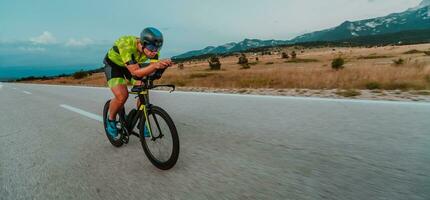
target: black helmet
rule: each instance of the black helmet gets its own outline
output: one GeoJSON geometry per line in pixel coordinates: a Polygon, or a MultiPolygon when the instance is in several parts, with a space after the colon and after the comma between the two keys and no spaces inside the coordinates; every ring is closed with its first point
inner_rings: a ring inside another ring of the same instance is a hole
{"type": "Polygon", "coordinates": [[[157,29],[152,27],[148,27],[143,30],[140,35],[140,40],[143,46],[144,45],[153,45],[160,49],[162,47],[163,43],[163,36],[161,32],[157,29]]]}

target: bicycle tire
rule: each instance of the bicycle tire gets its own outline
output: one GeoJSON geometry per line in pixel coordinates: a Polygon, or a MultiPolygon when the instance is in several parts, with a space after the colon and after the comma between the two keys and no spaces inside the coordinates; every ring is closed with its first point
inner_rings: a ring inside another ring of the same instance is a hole
{"type": "MultiPolygon", "coordinates": [[[[164,161],[161,161],[155,157],[149,148],[147,139],[150,141],[150,138],[146,138],[144,136],[145,117],[142,113],[141,119],[139,124],[140,128],[139,135],[140,133],[141,143],[144,151],[146,155],[152,164],[158,168],[162,170],[167,170],[172,168],[176,163],[178,159],[179,155],[179,139],[178,135],[177,130],[173,121],[166,111],[161,108],[156,106],[152,106],[152,107],[148,112],[148,118],[157,115],[161,117],[167,125],[169,130],[169,133],[172,139],[172,151],[170,155],[168,160],[164,161]]],[[[164,133],[165,136],[168,133],[164,133]]]]}
{"type": "MultiPolygon", "coordinates": [[[[113,146],[117,147],[121,147],[124,143],[122,139],[118,139],[116,140],[111,138],[107,131],[106,126],[106,120],[108,117],[107,115],[109,110],[110,102],[112,100],[108,100],[105,104],[104,106],[103,113],[103,121],[105,133],[109,141],[113,146]]],[[[125,108],[121,109],[119,114],[123,114],[125,113],[124,109],[125,108]]]]}

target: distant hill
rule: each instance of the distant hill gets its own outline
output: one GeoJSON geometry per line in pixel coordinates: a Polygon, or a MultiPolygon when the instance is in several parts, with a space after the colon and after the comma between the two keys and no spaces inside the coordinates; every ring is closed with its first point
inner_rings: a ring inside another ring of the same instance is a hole
{"type": "Polygon", "coordinates": [[[347,21],[336,27],[303,35],[295,38],[291,41],[294,43],[316,41],[333,41],[353,38],[360,36],[376,35],[399,32],[409,30],[425,29],[430,28],[429,3],[430,0],[425,0],[418,7],[410,9],[404,12],[391,14],[387,16],[353,22],[347,21]]]}
{"type": "MultiPolygon", "coordinates": [[[[426,29],[412,30],[376,35],[360,36],[352,38],[334,41],[315,41],[299,43],[289,43],[280,45],[272,46],[265,46],[247,49],[242,51],[223,53],[217,53],[217,55],[228,56],[235,53],[242,52],[244,53],[249,52],[255,52],[270,51],[270,49],[276,48],[297,46],[308,47],[346,47],[369,46],[392,45],[404,45],[411,44],[430,43],[430,28],[426,29]]],[[[172,58],[177,62],[181,62],[189,60],[197,60],[206,59],[216,54],[212,53],[206,53],[208,54],[195,55],[195,56],[180,58],[172,58]]]]}
{"type": "MultiPolygon", "coordinates": [[[[430,0],[424,0],[417,7],[409,9],[400,13],[395,13],[382,17],[357,21],[353,22],[347,21],[336,27],[320,31],[310,33],[299,36],[291,40],[268,40],[246,39],[238,43],[230,43],[216,47],[210,46],[200,50],[190,51],[172,58],[174,59],[181,59],[203,55],[212,54],[224,54],[244,51],[261,47],[270,47],[282,45],[286,45],[300,43],[305,43],[319,41],[347,41],[359,43],[364,45],[367,43],[372,45],[392,43],[402,42],[407,36],[408,31],[417,31],[420,33],[420,37],[415,37],[417,41],[426,42],[426,38],[430,38],[430,35],[426,36],[421,34],[420,30],[426,30],[430,29],[430,0]],[[371,36],[385,35],[391,33],[389,41],[382,37],[373,37],[371,36]],[[372,41],[367,42],[366,39],[372,39],[372,41]],[[379,43],[377,41],[381,39],[384,40],[379,43]]],[[[413,43],[412,38],[406,39],[409,43],[413,43]]]]}
{"type": "Polygon", "coordinates": [[[287,41],[275,40],[266,40],[250,39],[246,39],[238,43],[233,42],[222,45],[217,47],[211,46],[209,46],[201,50],[190,51],[190,52],[173,57],[175,59],[179,59],[191,57],[208,54],[223,54],[243,51],[249,49],[268,46],[276,46],[285,44],[289,44],[289,42],[287,41]]]}

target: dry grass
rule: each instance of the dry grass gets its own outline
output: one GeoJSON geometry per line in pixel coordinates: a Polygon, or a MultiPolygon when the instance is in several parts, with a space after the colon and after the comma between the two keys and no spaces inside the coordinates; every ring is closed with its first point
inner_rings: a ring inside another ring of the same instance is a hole
{"type": "Polygon", "coordinates": [[[429,89],[430,66],[419,63],[417,64],[406,64],[400,67],[396,67],[391,65],[378,66],[374,65],[359,65],[347,66],[344,70],[335,71],[328,67],[322,67],[313,65],[307,66],[294,66],[282,67],[278,63],[276,67],[261,70],[261,66],[257,66],[253,69],[247,71],[231,69],[221,72],[206,74],[190,74],[194,78],[190,80],[187,76],[173,73],[169,73],[163,78],[163,82],[168,82],[179,83],[183,86],[202,87],[229,88],[297,88],[320,89],[347,89],[351,88],[364,89],[371,87],[378,89],[400,89],[404,90],[411,89],[429,89]]]}
{"type": "MultiPolygon", "coordinates": [[[[407,90],[411,89],[418,90],[430,90],[430,57],[424,55],[403,53],[414,50],[423,51],[430,48],[430,43],[421,45],[415,45],[395,47],[361,48],[336,48],[336,52],[329,48],[320,48],[306,49],[305,53],[299,53],[296,60],[307,62],[291,62],[285,63],[285,59],[281,59],[280,55],[258,55],[259,62],[253,62],[250,69],[241,70],[241,66],[237,64],[238,58],[233,56],[220,59],[222,65],[220,71],[210,71],[207,61],[185,62],[183,71],[175,67],[167,70],[160,83],[172,83],[178,86],[195,87],[226,88],[274,88],[278,89],[289,88],[324,89],[370,89],[407,90]],[[347,62],[342,70],[332,70],[330,64],[333,59],[342,56],[347,62]],[[393,64],[392,57],[405,60],[403,64],[397,66],[393,64]]],[[[77,82],[70,77],[37,82],[60,84],[72,84],[105,85],[106,81],[102,73],[81,79],[77,82]]],[[[247,54],[248,60],[255,60],[255,55],[247,54]]],[[[293,49],[283,49],[282,51],[289,51],[293,49]]]]}

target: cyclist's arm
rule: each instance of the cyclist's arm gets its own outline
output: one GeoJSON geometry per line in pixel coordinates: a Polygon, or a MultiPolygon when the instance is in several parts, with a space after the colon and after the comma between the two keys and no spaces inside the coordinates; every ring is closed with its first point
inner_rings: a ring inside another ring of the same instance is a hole
{"type": "Polygon", "coordinates": [[[140,69],[139,64],[133,64],[125,66],[127,67],[127,68],[133,76],[139,77],[143,77],[148,75],[154,72],[161,67],[159,63],[152,63],[147,66],[148,67],[141,68],[140,69]]]}
{"type": "Polygon", "coordinates": [[[133,76],[139,77],[143,77],[148,75],[154,72],[158,69],[163,69],[168,67],[172,65],[172,62],[169,60],[163,60],[159,62],[154,62],[143,68],[141,68],[140,69],[139,64],[134,64],[126,65],[127,68],[133,76]]]}

